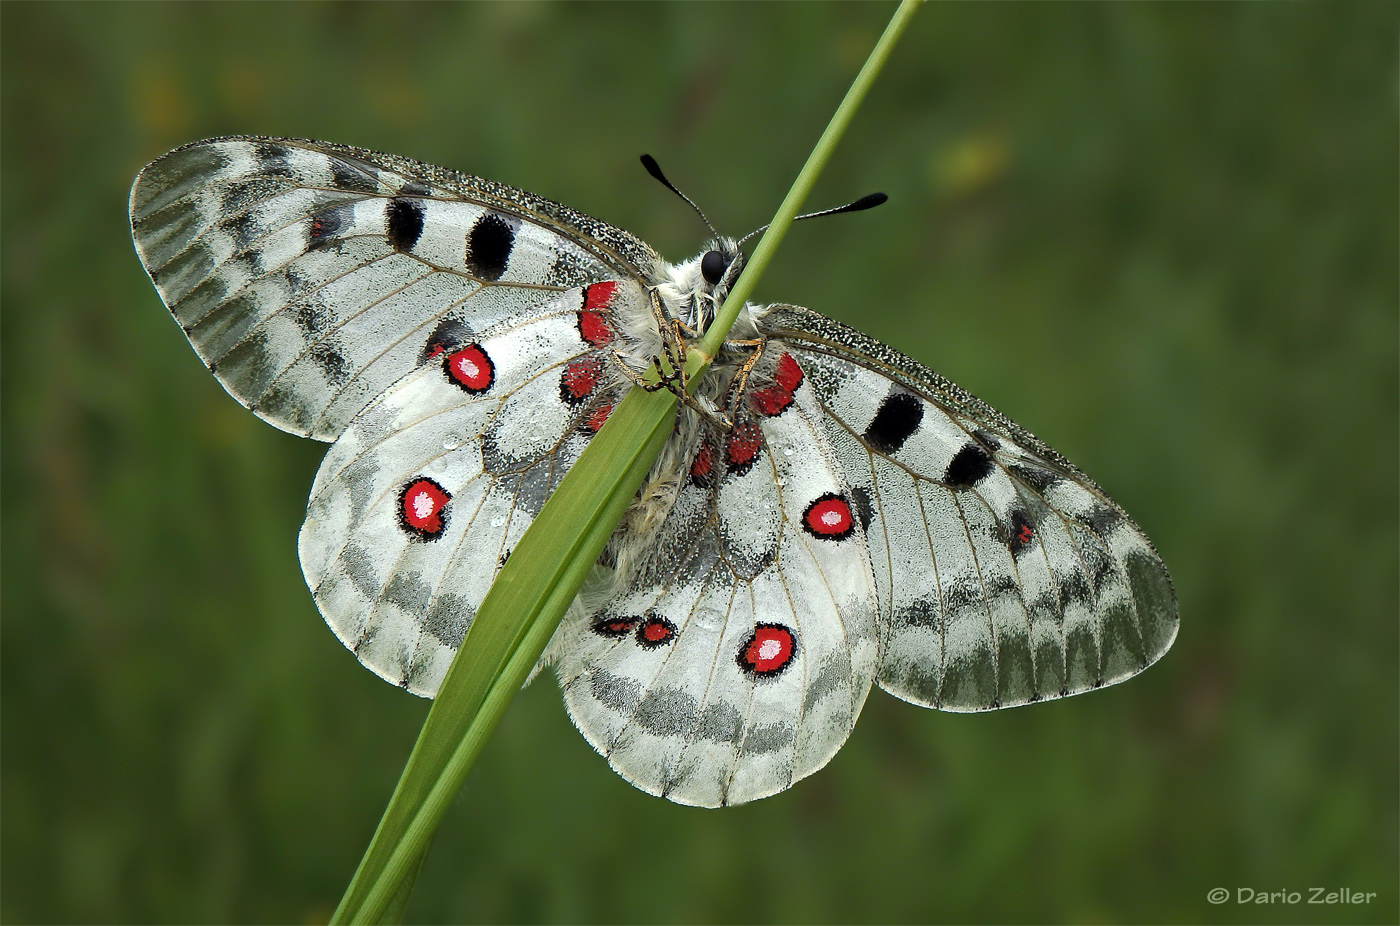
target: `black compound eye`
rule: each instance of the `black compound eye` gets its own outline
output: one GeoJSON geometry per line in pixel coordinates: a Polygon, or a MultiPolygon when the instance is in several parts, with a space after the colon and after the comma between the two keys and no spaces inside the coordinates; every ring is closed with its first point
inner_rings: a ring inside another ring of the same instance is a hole
{"type": "Polygon", "coordinates": [[[704,255],[701,262],[701,272],[704,279],[712,286],[718,284],[723,277],[729,262],[719,250],[711,250],[704,255]]]}

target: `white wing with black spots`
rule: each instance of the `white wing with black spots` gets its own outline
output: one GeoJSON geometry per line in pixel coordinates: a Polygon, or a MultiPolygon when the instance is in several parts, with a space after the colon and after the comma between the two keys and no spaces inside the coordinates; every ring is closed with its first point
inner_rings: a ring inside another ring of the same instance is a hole
{"type": "Polygon", "coordinates": [[[1083,692],[1132,677],[1161,656],[1174,640],[1178,618],[1170,579],[1155,549],[1131,519],[1082,473],[1027,432],[969,394],[879,342],[806,309],[776,305],[758,318],[759,329],[792,353],[808,371],[825,413],[827,436],[855,496],[868,503],[868,542],[888,638],[877,681],[888,691],[914,703],[954,711],[988,710],[1083,692]]]}
{"type": "Polygon", "coordinates": [[[158,291],[204,362],[233,396],[269,422],[292,433],[333,441],[352,417],[413,367],[422,343],[443,320],[468,317],[476,328],[547,303],[564,290],[608,279],[639,279],[657,256],[636,238],[551,202],[487,181],[402,158],[318,142],[233,136],[201,142],[172,151],[143,170],[132,189],[130,211],[136,248],[158,291]]]}
{"type": "Polygon", "coordinates": [[[825,765],[850,733],[871,684],[880,648],[870,561],[845,482],[822,432],[820,413],[810,387],[782,375],[762,392],[775,401],[750,403],[751,416],[739,418],[732,432],[694,443],[691,468],[659,533],[645,541],[646,554],[611,602],[562,626],[556,641],[559,673],[571,719],[613,768],[639,788],[684,804],[711,806],[741,803],[780,791],[825,765]]]}

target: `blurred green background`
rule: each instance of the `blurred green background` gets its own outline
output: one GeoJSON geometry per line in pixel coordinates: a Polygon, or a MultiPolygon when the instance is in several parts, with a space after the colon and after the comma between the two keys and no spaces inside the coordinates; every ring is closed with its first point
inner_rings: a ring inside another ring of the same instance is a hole
{"type": "MultiPolygon", "coordinates": [[[[931,5],[920,12],[808,204],[815,209],[882,188],[892,201],[876,212],[797,226],[757,298],[797,302],[858,325],[972,389],[1077,461],[1154,537],[1178,584],[1182,625],[1174,650],[1141,678],[1101,693],[994,715],[938,715],[874,692],[849,743],[827,769],[778,797],[721,812],[679,808],[631,789],[574,732],[548,679],[518,698],[441,829],[408,912],[410,920],[492,922],[1394,922],[1397,918],[1397,555],[1397,7],[1396,5],[931,5]],[[1208,904],[1208,889],[1305,892],[1314,886],[1378,892],[1368,905],[1208,904]]],[[[409,155],[537,191],[641,235],[674,259],[694,253],[703,237],[695,218],[636,164],[650,151],[725,231],[742,233],[768,219],[893,8],[889,5],[9,4],[3,6],[3,705],[3,919],[7,922],[321,922],[330,914],[379,816],[428,706],[362,670],[323,626],[299,574],[294,541],[323,446],[275,431],[236,405],[201,367],[144,276],[128,241],[126,192],[139,167],[171,147],[205,136],[240,132],[318,137],[409,155]]]]}

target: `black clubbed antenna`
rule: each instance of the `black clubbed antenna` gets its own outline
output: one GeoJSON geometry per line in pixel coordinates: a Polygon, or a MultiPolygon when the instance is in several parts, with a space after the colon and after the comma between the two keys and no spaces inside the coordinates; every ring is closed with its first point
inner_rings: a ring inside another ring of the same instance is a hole
{"type": "Polygon", "coordinates": [[[641,162],[650,175],[687,203],[699,216],[717,240],[721,237],[697,204],[667,179],[655,159],[648,154],[642,154],[640,158],[641,162]]]}
{"type": "MultiPolygon", "coordinates": [[[[794,218],[793,222],[812,218],[843,213],[856,212],[876,207],[884,203],[889,199],[886,193],[876,192],[867,195],[853,202],[840,206],[816,212],[800,215],[794,218]]],[[[766,224],[744,236],[737,244],[741,245],[750,238],[764,231],[770,226],[766,224]]]]}

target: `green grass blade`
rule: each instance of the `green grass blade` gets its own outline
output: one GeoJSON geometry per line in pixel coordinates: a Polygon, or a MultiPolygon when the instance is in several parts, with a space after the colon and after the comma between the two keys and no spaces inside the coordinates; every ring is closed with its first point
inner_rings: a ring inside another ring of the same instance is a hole
{"type": "MultiPolygon", "coordinates": [[[[443,683],[375,835],[331,923],[378,923],[401,915],[432,834],[497,722],[532,669],[671,432],[678,398],[666,389],[650,392],[633,387],[558,486],[502,568],[474,618],[443,683]]],[[[686,361],[686,380],[692,386],[703,373],[875,77],[920,0],[903,0],[734,286],[699,350],[692,349],[686,361]]]]}

